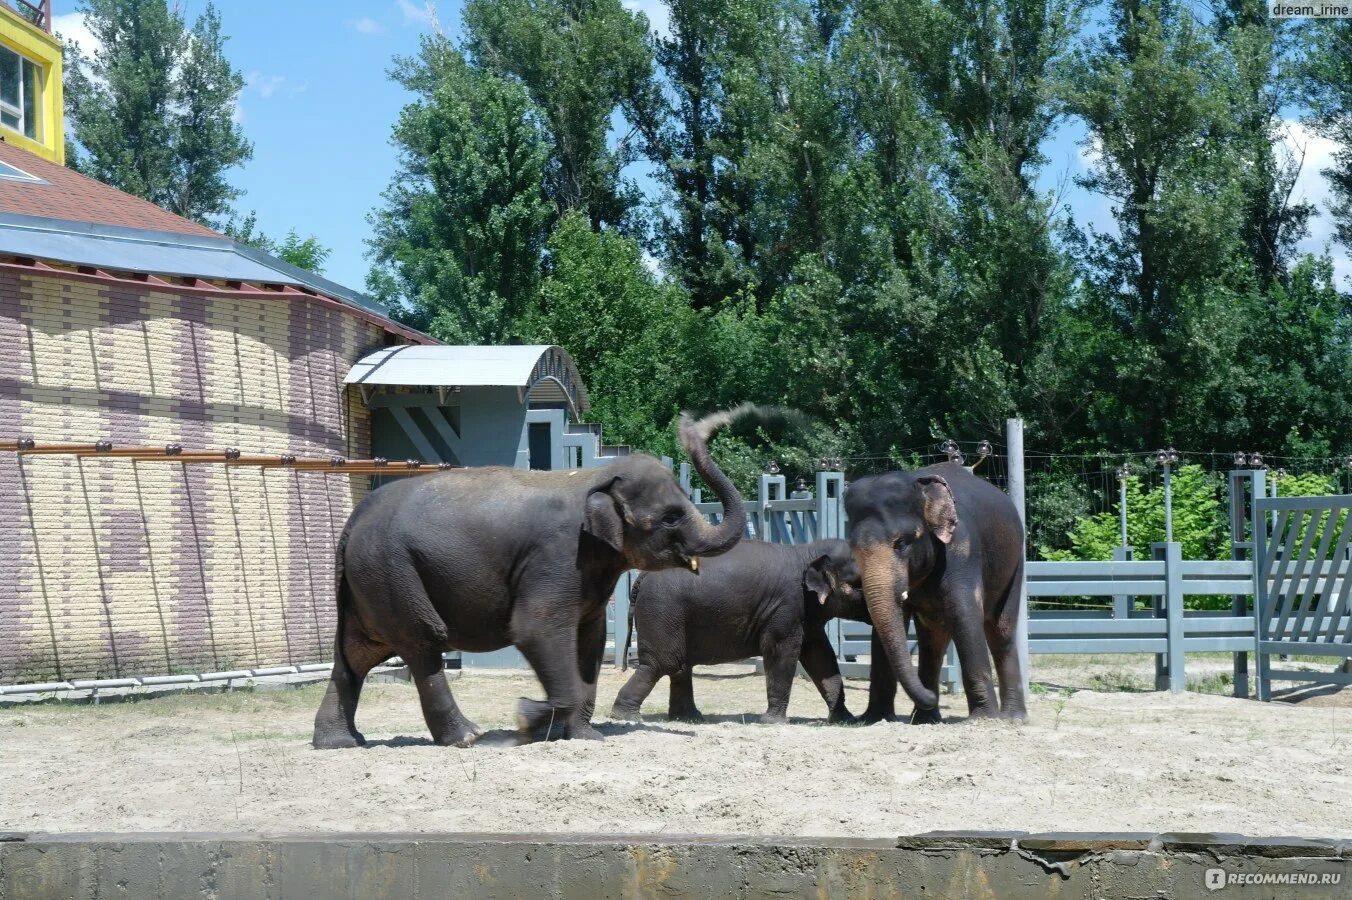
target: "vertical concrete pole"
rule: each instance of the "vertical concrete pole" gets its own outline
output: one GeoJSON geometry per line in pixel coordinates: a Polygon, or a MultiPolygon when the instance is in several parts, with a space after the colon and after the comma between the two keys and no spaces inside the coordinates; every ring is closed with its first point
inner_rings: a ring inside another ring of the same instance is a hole
{"type": "Polygon", "coordinates": [[[1169,462],[1165,462],[1163,468],[1163,480],[1165,515],[1165,542],[1170,544],[1173,540],[1173,528],[1171,474],[1171,466],[1169,462]]]}
{"type": "Polygon", "coordinates": [[[631,600],[630,591],[632,572],[627,571],[620,576],[614,591],[613,642],[613,662],[616,667],[623,667],[625,661],[624,641],[628,626],[629,609],[631,600]]]}
{"type": "Polygon", "coordinates": [[[1166,618],[1166,629],[1168,652],[1168,689],[1175,694],[1186,690],[1185,661],[1183,649],[1184,629],[1184,603],[1181,543],[1169,541],[1165,544],[1166,618]]]}
{"type": "Polygon", "coordinates": [[[1020,669],[1023,683],[1021,688],[1026,699],[1029,695],[1030,670],[1029,666],[1028,601],[1026,567],[1026,543],[1027,537],[1023,423],[1022,419],[1012,418],[1006,421],[1006,439],[1008,459],[1008,488],[1009,494],[1018,512],[1025,536],[1023,552],[1025,560],[1025,570],[1018,588],[1018,616],[1015,637],[1020,669]]]}

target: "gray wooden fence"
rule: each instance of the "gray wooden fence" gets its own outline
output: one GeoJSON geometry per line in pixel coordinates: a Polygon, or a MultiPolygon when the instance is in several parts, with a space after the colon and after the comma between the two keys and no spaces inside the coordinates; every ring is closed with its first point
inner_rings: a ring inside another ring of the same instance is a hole
{"type": "Polygon", "coordinates": [[[1273,679],[1336,685],[1352,684],[1352,673],[1342,672],[1272,669],[1271,656],[1303,655],[1346,660],[1352,656],[1352,615],[1348,614],[1352,584],[1352,565],[1349,561],[1349,537],[1352,532],[1352,495],[1320,497],[1264,498],[1255,501],[1256,520],[1270,526],[1260,530],[1256,567],[1259,607],[1255,645],[1259,699],[1270,699],[1273,679]]]}

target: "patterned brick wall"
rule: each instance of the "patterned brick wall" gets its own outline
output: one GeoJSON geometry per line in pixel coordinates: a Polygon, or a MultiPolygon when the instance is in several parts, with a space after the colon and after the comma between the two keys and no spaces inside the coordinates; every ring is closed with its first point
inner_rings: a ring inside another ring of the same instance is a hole
{"type": "MultiPolygon", "coordinates": [[[[0,453],[0,683],[201,671],[326,660],[331,655],[333,547],[345,520],[369,479],[244,468],[0,453]]],[[[220,449],[232,445],[246,452],[369,456],[369,433],[365,407],[340,383],[352,361],[387,342],[383,328],[322,300],[257,291],[197,290],[0,266],[0,441],[31,435],[41,442],[110,440],[119,445],[180,443],[186,448],[220,449]]]]}

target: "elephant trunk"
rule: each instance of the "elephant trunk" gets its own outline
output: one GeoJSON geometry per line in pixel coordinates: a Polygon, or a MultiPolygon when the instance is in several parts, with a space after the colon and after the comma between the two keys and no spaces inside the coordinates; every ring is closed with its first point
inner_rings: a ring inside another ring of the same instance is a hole
{"type": "MultiPolygon", "coordinates": [[[[855,553],[861,569],[865,598],[874,628],[882,640],[895,675],[908,696],[922,709],[933,709],[938,707],[938,695],[924,686],[920,681],[912,664],[906,628],[895,595],[895,556],[890,546],[881,543],[855,549],[855,553]]],[[[873,660],[874,665],[880,664],[879,660],[873,660]]]]}
{"type": "Polygon", "coordinates": [[[708,442],[717,431],[744,416],[759,412],[753,404],[743,405],[693,421],[687,414],[682,416],[679,431],[681,443],[699,476],[712,488],[724,509],[722,521],[717,527],[701,521],[696,544],[686,550],[693,557],[718,555],[731,549],[744,536],[746,525],[746,512],[744,503],[735,486],[714,462],[708,450],[708,442]]]}

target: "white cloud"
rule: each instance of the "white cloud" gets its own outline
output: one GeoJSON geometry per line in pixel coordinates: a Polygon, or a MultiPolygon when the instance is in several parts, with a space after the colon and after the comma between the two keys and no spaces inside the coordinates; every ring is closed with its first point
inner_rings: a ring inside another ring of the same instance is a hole
{"type": "Polygon", "coordinates": [[[647,18],[651,29],[659,36],[664,38],[670,36],[670,23],[668,5],[662,0],[623,0],[623,6],[632,12],[642,12],[647,18]]]}
{"type": "Polygon", "coordinates": [[[83,14],[79,12],[73,12],[53,16],[52,23],[54,33],[71,42],[76,44],[86,56],[92,56],[100,50],[102,46],[100,41],[95,37],[88,27],[83,14]]]}
{"type": "Polygon", "coordinates": [[[263,99],[270,99],[286,82],[285,76],[277,75],[270,75],[254,70],[247,73],[245,77],[247,89],[256,91],[263,99]]]}
{"type": "Polygon", "coordinates": [[[1285,124],[1284,145],[1294,160],[1301,163],[1301,169],[1291,195],[1291,203],[1310,202],[1316,206],[1318,214],[1309,220],[1309,235],[1301,244],[1300,250],[1320,254],[1327,248],[1331,253],[1339,283],[1346,287],[1352,282],[1352,260],[1346,247],[1333,242],[1334,224],[1328,209],[1328,202],[1331,196],[1330,186],[1322,171],[1332,166],[1338,146],[1335,142],[1312,132],[1299,122],[1291,121],[1285,124]]]}
{"type": "Polygon", "coordinates": [[[245,75],[246,89],[256,92],[262,99],[269,99],[276,95],[283,93],[288,98],[292,98],[308,90],[308,83],[296,83],[281,75],[270,75],[256,70],[252,70],[245,75]]]}
{"type": "Polygon", "coordinates": [[[1099,136],[1090,134],[1077,144],[1077,151],[1080,168],[1084,174],[1090,173],[1102,158],[1102,144],[1099,136]]]}
{"type": "Polygon", "coordinates": [[[432,2],[416,3],[411,0],[396,0],[403,17],[404,24],[436,27],[436,13],[432,2]]]}
{"type": "Polygon", "coordinates": [[[359,33],[366,35],[377,35],[382,33],[386,30],[380,23],[368,17],[365,17],[349,22],[350,27],[359,33]]]}

